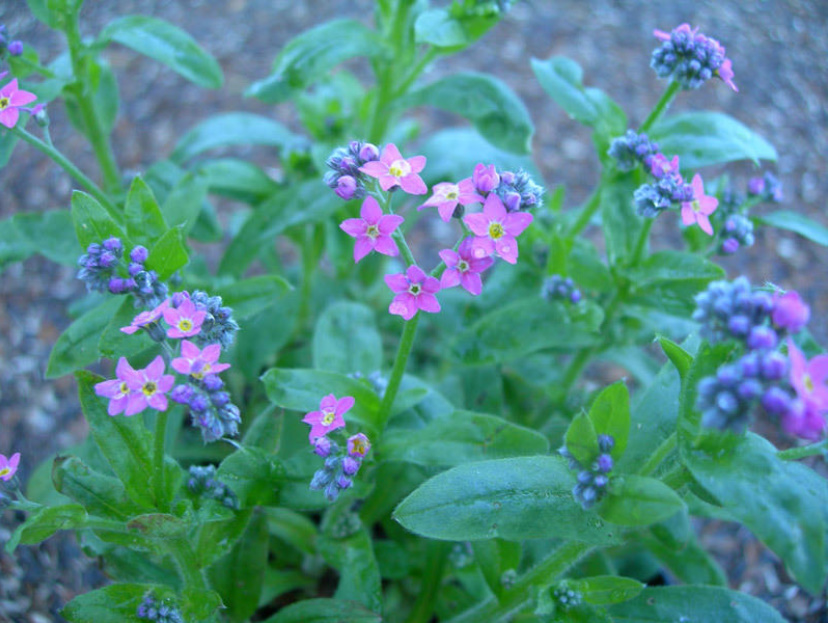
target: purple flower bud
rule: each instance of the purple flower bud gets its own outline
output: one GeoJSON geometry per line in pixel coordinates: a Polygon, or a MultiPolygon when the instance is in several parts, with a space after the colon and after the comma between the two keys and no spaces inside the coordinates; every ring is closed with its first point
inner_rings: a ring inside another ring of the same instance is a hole
{"type": "Polygon", "coordinates": [[[790,396],[785,391],[778,387],[771,387],[762,395],[761,403],[765,410],[774,415],[783,415],[789,410],[792,401],[790,396]]]}
{"type": "Polygon", "coordinates": [[[765,326],[757,326],[752,328],[747,339],[747,345],[750,349],[759,350],[767,350],[775,348],[777,344],[777,334],[772,328],[765,326]]]}
{"type": "Polygon", "coordinates": [[[329,471],[322,469],[315,472],[309,485],[311,489],[318,490],[323,488],[329,484],[333,479],[333,475],[329,471]]]}
{"type": "Polygon", "coordinates": [[[610,453],[614,446],[614,439],[611,435],[601,434],[597,438],[599,448],[602,453],[610,453]]]}
{"type": "Polygon", "coordinates": [[[765,181],[763,177],[754,177],[749,180],[747,188],[749,195],[759,195],[763,193],[765,188],[765,181]]]}
{"type": "Polygon", "coordinates": [[[220,390],[224,384],[217,374],[208,374],[203,380],[204,385],[207,390],[213,392],[220,390]]]}
{"type": "Polygon", "coordinates": [[[145,271],[145,267],[142,264],[131,262],[128,267],[128,272],[131,277],[136,277],[140,273],[145,271]]]}
{"type": "Polygon", "coordinates": [[[511,185],[514,184],[515,178],[515,173],[510,171],[505,171],[500,174],[500,178],[501,182],[507,185],[511,185]]]}
{"type": "Polygon", "coordinates": [[[351,476],[356,474],[359,470],[361,465],[360,461],[355,458],[350,456],[345,456],[342,461],[342,466],[343,472],[347,475],[351,476]]]}
{"type": "Polygon", "coordinates": [[[87,248],[87,253],[91,256],[95,256],[99,255],[102,249],[101,245],[97,243],[91,243],[87,248]]]}
{"type": "Polygon", "coordinates": [[[747,379],[739,384],[737,388],[737,393],[740,398],[746,401],[750,401],[756,399],[762,393],[763,387],[759,381],[755,379],[747,379]]]}
{"type": "Polygon", "coordinates": [[[121,278],[116,277],[112,277],[108,283],[108,288],[111,294],[122,294],[128,290],[128,281],[121,278]]]}
{"type": "Polygon", "coordinates": [[[593,478],[593,474],[587,470],[582,470],[577,474],[576,478],[578,482],[583,485],[587,485],[592,482],[593,478]]]}
{"type": "Polygon", "coordinates": [[[759,355],[754,353],[749,353],[742,358],[739,362],[741,370],[742,376],[746,378],[752,378],[756,377],[760,374],[761,366],[759,355]]]}
{"type": "Polygon", "coordinates": [[[344,490],[350,488],[353,484],[352,479],[344,475],[340,475],[336,480],[336,484],[338,488],[344,490]]]}
{"type": "Polygon", "coordinates": [[[734,364],[727,364],[722,366],[717,370],[716,377],[720,384],[724,386],[729,387],[734,385],[741,380],[740,367],[734,364]]]}
{"type": "Polygon", "coordinates": [[[174,401],[180,404],[188,404],[193,396],[193,389],[190,385],[180,384],[173,388],[173,389],[169,396],[174,401]]]}
{"type": "Polygon", "coordinates": [[[593,486],[598,488],[602,488],[606,487],[609,481],[608,477],[603,474],[599,474],[594,478],[593,486]]]}
{"type": "Polygon", "coordinates": [[[507,192],[504,198],[504,203],[506,208],[508,212],[515,212],[519,210],[521,206],[521,194],[514,192],[507,192]]]}
{"type": "Polygon", "coordinates": [[[728,238],[723,242],[722,247],[722,251],[726,254],[734,254],[739,250],[740,244],[738,240],[734,238],[728,238]]]}
{"type": "Polygon", "coordinates": [[[770,380],[781,380],[787,374],[788,368],[788,360],[785,356],[778,352],[771,352],[764,355],[761,359],[761,371],[763,378],[770,380]]]}
{"type": "Polygon", "coordinates": [[[494,165],[485,165],[481,163],[476,165],[473,174],[472,178],[475,189],[482,193],[486,193],[490,192],[499,186],[501,178],[498,174],[494,165]]]}
{"type": "Polygon", "coordinates": [[[733,335],[740,336],[745,336],[749,332],[751,323],[749,317],[742,315],[737,315],[730,318],[728,322],[728,328],[733,335]]]}
{"type": "Polygon", "coordinates": [[[143,246],[139,245],[134,247],[130,253],[130,259],[134,262],[142,264],[146,262],[149,254],[147,249],[143,246]]]}
{"type": "Polygon", "coordinates": [[[177,292],[172,295],[171,300],[171,304],[174,308],[178,308],[181,304],[190,299],[189,294],[185,291],[177,292]]]}
{"type": "Polygon", "coordinates": [[[357,182],[355,178],[349,175],[344,175],[339,178],[335,192],[339,197],[345,200],[349,200],[353,198],[357,188],[357,182]]]}
{"type": "Polygon", "coordinates": [[[313,443],[314,447],[314,452],[318,455],[324,458],[329,457],[331,450],[331,441],[327,437],[323,436],[315,439],[313,443]]]}
{"type": "Polygon", "coordinates": [[[773,304],[772,319],[775,325],[794,333],[799,331],[808,323],[810,316],[810,310],[808,305],[803,302],[797,291],[790,291],[782,295],[776,295],[773,299],[773,304]]]}
{"type": "Polygon", "coordinates": [[[201,394],[194,394],[189,401],[189,406],[192,411],[199,413],[206,411],[209,406],[209,403],[206,397],[201,394]]]}
{"type": "Polygon", "coordinates": [[[324,175],[323,180],[326,185],[333,189],[337,187],[339,177],[339,173],[336,171],[329,171],[324,175]]]}
{"type": "Polygon", "coordinates": [[[100,267],[105,268],[110,268],[116,265],[118,261],[117,257],[112,253],[108,251],[103,251],[98,259],[98,263],[100,267]]]}
{"type": "Polygon", "coordinates": [[[219,391],[211,394],[211,398],[214,405],[218,407],[221,407],[229,403],[230,397],[227,392],[219,391]]]}
{"type": "Polygon", "coordinates": [[[123,251],[123,245],[120,239],[116,237],[111,237],[103,242],[103,248],[112,253],[120,257],[123,251]]]}
{"type": "Polygon", "coordinates": [[[613,460],[610,454],[600,454],[597,460],[598,470],[604,473],[607,473],[612,470],[613,466],[613,460]]]}
{"type": "Polygon", "coordinates": [[[380,155],[379,150],[375,144],[369,143],[365,143],[359,152],[359,158],[365,162],[375,161],[379,159],[380,155]]]}
{"type": "Polygon", "coordinates": [[[24,47],[22,42],[18,40],[14,40],[9,43],[7,48],[10,55],[16,57],[22,55],[24,47]]]}
{"type": "Polygon", "coordinates": [[[569,299],[570,298],[571,303],[576,304],[582,299],[582,293],[578,290],[576,289],[571,292],[569,299]]]}

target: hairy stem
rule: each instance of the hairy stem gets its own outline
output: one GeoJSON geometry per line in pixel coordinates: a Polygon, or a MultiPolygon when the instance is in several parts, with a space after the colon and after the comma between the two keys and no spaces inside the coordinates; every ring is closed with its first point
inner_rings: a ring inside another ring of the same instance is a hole
{"type": "Polygon", "coordinates": [[[778,452],[777,455],[780,459],[787,460],[797,460],[811,456],[822,455],[826,454],[828,451],[828,439],[816,443],[801,447],[793,448],[778,452]]]}
{"type": "Polygon", "coordinates": [[[654,472],[672,450],[676,447],[677,441],[677,434],[674,432],[662,442],[639,471],[639,475],[647,476],[654,472]]]}
{"type": "Polygon", "coordinates": [[[659,100],[639,129],[639,133],[643,133],[648,132],[657,121],[658,121],[677,94],[681,87],[679,83],[675,81],[671,81],[659,100]]]}

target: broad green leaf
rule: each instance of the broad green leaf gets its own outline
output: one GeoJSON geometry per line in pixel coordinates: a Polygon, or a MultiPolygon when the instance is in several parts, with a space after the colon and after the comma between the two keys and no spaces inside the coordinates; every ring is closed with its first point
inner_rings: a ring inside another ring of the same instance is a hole
{"type": "Polygon", "coordinates": [[[218,476],[238,497],[241,508],[246,508],[273,503],[285,478],[285,470],[281,463],[275,456],[255,447],[243,447],[227,457],[218,468],[218,476]]]}
{"type": "Polygon", "coordinates": [[[119,329],[130,325],[132,321],[142,310],[135,308],[131,297],[123,297],[120,307],[110,318],[100,338],[98,349],[103,356],[115,360],[120,356],[129,357],[150,348],[155,344],[145,331],[141,330],[134,334],[130,335],[124,333],[119,329]]]}
{"type": "Polygon", "coordinates": [[[143,245],[149,249],[166,233],[168,229],[158,204],[151,190],[140,176],[136,176],[133,180],[126,201],[125,212],[127,232],[133,243],[143,245]]]}
{"type": "Polygon", "coordinates": [[[427,466],[453,466],[473,461],[531,455],[547,453],[549,444],[544,436],[530,429],[516,425],[496,416],[464,411],[456,411],[447,417],[435,420],[420,430],[397,429],[386,432],[376,450],[383,460],[402,461],[427,466]]]}
{"type": "Polygon", "coordinates": [[[727,587],[728,583],[725,572],[707,551],[699,545],[694,536],[681,550],[674,550],[652,537],[644,535],[641,542],[652,553],[681,581],[688,584],[703,584],[715,586],[727,587]]]}
{"type": "Polygon", "coordinates": [[[566,448],[581,465],[589,466],[596,457],[598,453],[598,447],[597,434],[592,420],[586,413],[580,412],[575,416],[567,429],[565,436],[565,444],[566,448]]]}
{"type": "Polygon", "coordinates": [[[46,378],[54,378],[65,375],[98,361],[101,356],[98,346],[101,336],[113,316],[119,308],[123,301],[113,296],[84,314],[72,323],[61,335],[57,340],[50,354],[46,372],[46,378]]]}
{"type": "Polygon", "coordinates": [[[761,216],[753,217],[753,220],[764,225],[768,225],[796,233],[805,238],[823,246],[828,246],[828,228],[816,221],[803,214],[785,210],[780,210],[761,216]]]}
{"type": "Polygon", "coordinates": [[[359,372],[365,376],[381,368],[383,359],[382,340],[377,328],[374,313],[370,308],[358,303],[339,301],[327,307],[318,318],[312,341],[312,352],[313,364],[315,368],[346,374],[355,372],[359,372]]]}
{"type": "Polygon", "coordinates": [[[315,523],[302,514],[287,509],[270,507],[264,510],[268,519],[268,527],[270,534],[278,538],[285,543],[309,555],[314,555],[316,551],[317,527],[315,523]]]}
{"type": "Polygon", "coordinates": [[[156,271],[160,280],[166,280],[189,262],[189,258],[185,244],[183,230],[179,227],[174,227],[166,232],[149,251],[149,255],[146,264],[147,268],[156,271]]]}
{"type": "Polygon", "coordinates": [[[272,179],[259,167],[249,162],[233,158],[220,158],[201,162],[196,170],[198,176],[204,178],[210,192],[253,204],[259,203],[278,190],[278,184],[272,179]]]}
{"type": "Polygon", "coordinates": [[[810,593],[817,594],[822,590],[826,579],[826,502],[828,498],[828,487],[823,479],[815,476],[807,466],[780,460],[772,444],[749,432],[734,447],[711,456],[701,452],[689,452],[684,456],[685,463],[698,483],[738,520],[746,526],[783,560],[795,577],[810,593]]]}
{"type": "Polygon", "coordinates": [[[631,601],[609,607],[609,613],[614,623],[653,623],[663,621],[707,621],[719,623],[784,623],[784,619],[771,606],[760,600],[747,594],[718,587],[683,586],[647,588],[631,601]]]}
{"type": "Polygon", "coordinates": [[[217,61],[208,53],[186,32],[164,20],[142,15],[131,15],[119,18],[109,23],[99,35],[99,42],[114,41],[166,65],[184,77],[200,86],[208,88],[220,88],[224,82],[221,68],[217,61]]]}
{"type": "Polygon", "coordinates": [[[550,302],[534,297],[515,301],[487,314],[457,335],[452,345],[452,352],[456,358],[470,365],[477,365],[508,361],[548,348],[572,349],[594,345],[600,340],[599,328],[603,319],[603,311],[596,305],[588,302],[575,306],[567,306],[558,302],[550,302]]]}
{"type": "Polygon", "coordinates": [[[268,77],[253,84],[245,91],[245,95],[255,97],[267,103],[277,103],[288,99],[339,64],[351,58],[363,56],[374,58],[387,54],[387,46],[381,37],[374,31],[358,21],[349,19],[337,19],[329,21],[304,32],[293,39],[282,49],[273,64],[273,71],[268,77]]]}
{"type": "Polygon", "coordinates": [[[483,35],[499,21],[496,12],[489,15],[463,14],[455,15],[452,11],[441,8],[436,8],[424,11],[418,15],[414,26],[416,43],[432,45],[439,48],[451,48],[455,51],[471,44],[483,35]]]}
{"type": "Polygon", "coordinates": [[[498,537],[509,540],[557,538],[600,544],[616,543],[621,539],[621,530],[606,523],[593,513],[583,510],[571,494],[575,479],[561,458],[540,456],[505,459],[468,463],[455,467],[428,480],[407,497],[394,511],[394,518],[410,531],[429,538],[448,540],[478,540],[498,537]]]}
{"type": "Polygon", "coordinates": [[[263,145],[281,148],[295,144],[302,139],[277,122],[268,117],[246,112],[228,112],[211,116],[187,132],[178,142],[170,158],[174,162],[181,164],[207,150],[234,145],[263,145]]]}
{"type": "Polygon", "coordinates": [[[608,605],[627,601],[637,596],[646,587],[642,583],[631,578],[614,576],[594,576],[582,579],[567,581],[567,586],[573,588],[582,594],[585,601],[590,604],[597,605],[608,605]]]}
{"type": "Polygon", "coordinates": [[[366,609],[357,602],[334,599],[319,598],[306,600],[286,606],[277,613],[263,622],[266,623],[379,623],[383,620],[381,616],[366,609]]]}
{"type": "Polygon", "coordinates": [[[36,18],[50,27],[57,30],[64,30],[66,26],[66,22],[71,13],[79,9],[83,0],[27,0],[27,4],[32,13],[36,18]]]}
{"type": "Polygon", "coordinates": [[[567,113],[571,117],[583,124],[593,128],[600,134],[610,136],[623,134],[627,126],[626,116],[621,108],[601,90],[596,88],[585,88],[582,81],[584,72],[575,61],[565,57],[552,57],[544,61],[536,58],[531,59],[532,68],[541,86],[567,113]]]}
{"type": "Polygon", "coordinates": [[[611,455],[616,461],[622,456],[626,448],[630,430],[629,392],[624,382],[620,381],[605,388],[595,399],[589,410],[589,418],[593,423],[595,431],[598,435],[609,435],[613,437],[614,443],[611,455]]]}
{"type": "Polygon", "coordinates": [[[682,169],[695,169],[706,166],[741,160],[750,160],[758,165],[760,160],[777,161],[777,153],[773,146],[762,137],[735,119],[723,113],[707,111],[695,111],[666,117],[659,121],[650,131],[650,138],[657,142],[662,152],[671,155],[678,155],[682,169]]]}
{"type": "Polygon", "coordinates": [[[71,623],[141,623],[145,620],[137,617],[137,611],[146,594],[152,590],[153,585],[118,583],[74,597],[63,609],[60,614],[71,623]]]}
{"type": "Polygon", "coordinates": [[[137,504],[128,497],[122,483],[116,478],[93,470],[77,457],[65,457],[59,456],[55,458],[52,470],[52,477],[56,490],[84,506],[87,511],[97,516],[123,520],[131,516],[138,515],[146,512],[147,508],[137,504]]]}
{"type": "Polygon", "coordinates": [[[659,335],[658,340],[660,345],[665,354],[670,360],[676,368],[681,378],[685,377],[690,369],[693,360],[692,356],[680,346],[668,338],[659,335]]]}
{"type": "Polygon", "coordinates": [[[162,212],[166,221],[171,228],[182,227],[184,234],[188,234],[192,230],[205,208],[208,185],[207,179],[196,173],[187,173],[176,180],[163,201],[162,212]]]}
{"type": "Polygon", "coordinates": [[[611,482],[608,496],[598,507],[599,514],[610,523],[626,526],[646,526],[670,517],[684,508],[684,503],[675,491],[657,479],[639,476],[630,475],[614,477],[611,482]]]}
{"type": "Polygon", "coordinates": [[[93,198],[85,193],[75,190],[72,195],[71,206],[71,213],[77,237],[81,247],[85,249],[92,243],[100,243],[112,236],[118,237],[126,243],[126,237],[119,225],[115,223],[105,209],[93,198]]]}
{"type": "Polygon", "coordinates": [[[531,140],[534,129],[528,110],[518,96],[503,82],[489,75],[474,73],[455,73],[449,77],[437,81],[411,93],[404,98],[401,105],[408,106],[431,106],[457,114],[469,120],[483,137],[493,145],[501,149],[518,154],[528,154],[531,150],[531,140]]]}
{"type": "MultiPolygon", "coordinates": [[[[736,347],[731,341],[713,345],[712,346],[703,341],[686,374],[682,379],[682,386],[679,403],[679,415],[676,428],[678,437],[680,450],[686,454],[694,451],[698,436],[702,432],[701,419],[701,413],[696,409],[697,389],[700,382],[703,378],[715,375],[718,368],[729,359],[736,347]]],[[[712,433],[712,439],[717,439],[717,433],[712,433]]]]}
{"type": "Polygon", "coordinates": [[[87,513],[83,506],[75,503],[57,506],[41,508],[27,517],[26,521],[18,526],[5,545],[7,553],[13,553],[18,544],[37,544],[61,530],[82,528],[87,518],[87,513]]]}
{"type": "Polygon", "coordinates": [[[186,520],[171,514],[163,513],[147,513],[134,518],[127,523],[127,529],[140,534],[144,537],[149,539],[161,541],[184,539],[190,526],[186,520]]]}
{"type": "Polygon", "coordinates": [[[618,178],[608,186],[602,189],[600,199],[601,224],[606,244],[606,251],[610,266],[626,265],[632,257],[643,226],[642,218],[637,215],[633,203],[633,195],[636,188],[635,180],[629,174],[618,178]]]}
{"type": "MultiPolygon", "coordinates": [[[[75,266],[80,255],[78,243],[74,233],[71,211],[65,209],[32,213],[18,213],[13,218],[13,223],[0,225],[3,235],[8,231],[14,231],[18,234],[21,241],[25,241],[29,245],[31,252],[39,253],[48,259],[61,264],[75,266]]],[[[3,245],[0,241],[0,266],[3,262],[3,245]]]]}
{"type": "Polygon", "coordinates": [[[234,309],[234,317],[238,320],[243,320],[249,318],[276,303],[292,290],[291,285],[281,277],[274,275],[264,275],[238,281],[228,286],[216,289],[215,294],[221,296],[224,304],[234,309]]]}

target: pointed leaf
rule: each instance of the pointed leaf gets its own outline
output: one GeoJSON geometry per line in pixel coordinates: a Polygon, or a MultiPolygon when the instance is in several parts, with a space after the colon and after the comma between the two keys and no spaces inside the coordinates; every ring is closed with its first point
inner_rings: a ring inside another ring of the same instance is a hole
{"type": "Polygon", "coordinates": [[[631,475],[615,477],[611,482],[608,496],[598,508],[599,514],[610,523],[626,526],[647,526],[667,518],[684,509],[684,503],[675,491],[660,481],[653,478],[631,475]]]}
{"type": "Polygon", "coordinates": [[[133,180],[126,201],[125,210],[127,233],[133,242],[151,248],[168,230],[159,206],[151,190],[140,176],[136,176],[133,180]]]}
{"type": "Polygon", "coordinates": [[[46,378],[54,378],[68,374],[93,363],[99,360],[101,355],[97,347],[102,334],[113,316],[119,308],[123,301],[113,296],[84,314],[72,323],[61,335],[57,340],[50,354],[46,372],[46,378]]]}

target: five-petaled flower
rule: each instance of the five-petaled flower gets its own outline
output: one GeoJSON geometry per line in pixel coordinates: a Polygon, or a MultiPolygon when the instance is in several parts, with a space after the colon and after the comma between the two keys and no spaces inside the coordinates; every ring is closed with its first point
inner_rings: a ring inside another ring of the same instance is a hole
{"type": "Polygon", "coordinates": [[[711,214],[715,211],[718,205],[718,201],[714,196],[705,196],[703,182],[701,176],[697,173],[692,179],[693,201],[682,202],[681,215],[683,224],[687,226],[697,223],[702,230],[709,235],[713,235],[713,229],[708,217],[711,214]]]}
{"type": "Polygon", "coordinates": [[[428,189],[425,183],[418,174],[425,167],[426,161],[425,156],[415,156],[407,159],[403,158],[398,149],[393,143],[389,143],[383,150],[379,160],[368,162],[358,169],[372,177],[377,178],[383,191],[387,191],[391,188],[398,185],[407,193],[415,195],[427,194],[428,189]]]}
{"type": "Polygon", "coordinates": [[[129,334],[133,334],[138,331],[139,328],[144,327],[155,322],[161,318],[164,311],[169,307],[169,299],[165,299],[162,303],[152,310],[141,312],[134,318],[129,326],[123,327],[120,330],[124,333],[129,334]]]}
{"type": "Polygon", "coordinates": [[[790,373],[790,381],[800,399],[804,401],[806,405],[822,412],[828,411],[828,355],[818,355],[807,361],[804,354],[791,339],[787,339],[788,351],[791,364],[790,373]]]}
{"type": "Polygon", "coordinates": [[[37,99],[37,96],[32,93],[18,89],[18,83],[16,78],[0,89],[0,124],[10,129],[14,128],[19,118],[19,109],[37,99]]]}
{"type": "Polygon", "coordinates": [[[132,378],[137,374],[126,359],[121,356],[116,367],[116,379],[104,381],[95,385],[95,391],[97,395],[104,397],[109,398],[108,415],[113,416],[125,412],[128,406],[130,396],[132,391],[127,383],[127,379],[132,378]]]}
{"type": "Polygon", "coordinates": [[[433,189],[434,194],[423,204],[417,208],[421,210],[427,207],[437,207],[441,219],[446,222],[450,221],[454,213],[458,203],[464,206],[474,203],[482,203],[485,199],[477,193],[472,178],[467,178],[457,183],[457,184],[446,182],[436,184],[433,189]]]}
{"type": "Polygon", "coordinates": [[[309,436],[310,443],[313,444],[317,438],[326,436],[329,432],[345,426],[343,415],[352,408],[355,402],[354,398],[350,396],[346,396],[337,400],[334,394],[330,394],[321,399],[319,410],[310,412],[305,415],[302,421],[310,425],[311,429],[309,436]]]}
{"type": "Polygon", "coordinates": [[[491,266],[495,261],[490,257],[475,258],[473,251],[473,237],[467,237],[461,243],[456,252],[450,249],[444,249],[438,253],[445,264],[446,268],[441,277],[440,284],[443,289],[453,287],[459,284],[472,295],[479,295],[482,290],[482,282],[480,274],[491,266]]]}
{"type": "Polygon", "coordinates": [[[354,457],[363,458],[369,452],[371,445],[367,436],[363,433],[359,433],[352,436],[347,440],[347,451],[349,456],[354,457]]]}
{"type": "MultiPolygon", "coordinates": [[[[128,366],[124,366],[121,375],[130,391],[124,413],[127,417],[134,415],[149,407],[164,412],[168,407],[168,400],[166,395],[174,384],[174,376],[165,374],[166,367],[163,359],[160,354],[145,369],[135,370],[128,366]]],[[[118,368],[125,359],[121,358],[118,368]]]]}
{"type": "Polygon", "coordinates": [[[784,294],[776,293],[773,298],[773,303],[772,320],[775,325],[795,333],[799,331],[808,323],[810,316],[810,308],[801,298],[797,291],[789,291],[784,294]]]}
{"type": "Polygon", "coordinates": [[[4,455],[0,454],[0,478],[4,481],[9,481],[15,474],[18,468],[20,457],[20,453],[15,453],[10,457],[8,458],[4,455]]]}
{"type": "Polygon", "coordinates": [[[195,304],[188,298],[184,298],[177,307],[168,307],[163,310],[164,319],[170,327],[167,331],[167,336],[171,338],[178,338],[191,337],[198,334],[206,316],[206,312],[197,310],[195,304]]]}
{"type": "Polygon", "coordinates": [[[340,224],[340,228],[349,235],[356,238],[354,249],[354,261],[358,262],[373,250],[388,256],[397,256],[399,252],[396,242],[392,239],[391,233],[404,222],[403,217],[392,214],[384,214],[375,198],[368,196],[362,204],[360,212],[360,218],[347,219],[340,224]]]}
{"type": "Polygon", "coordinates": [[[533,220],[533,216],[527,213],[517,212],[508,213],[499,197],[495,194],[490,194],[485,201],[483,212],[466,215],[463,220],[469,228],[475,235],[472,245],[472,254],[477,258],[487,257],[495,253],[509,263],[515,264],[518,257],[518,245],[515,237],[520,235],[533,220]]]}
{"type": "Polygon", "coordinates": [[[171,364],[172,368],[181,374],[188,375],[198,379],[202,379],[209,374],[217,374],[231,367],[228,363],[217,363],[221,353],[221,345],[217,343],[211,344],[200,350],[197,345],[188,340],[182,340],[181,345],[181,356],[172,360],[171,364]]]}
{"type": "Polygon", "coordinates": [[[402,316],[406,320],[410,320],[420,310],[431,313],[437,313],[442,308],[434,294],[440,290],[440,283],[435,277],[427,275],[424,271],[415,265],[408,267],[406,273],[401,273],[385,276],[385,280],[390,289],[396,294],[388,309],[391,314],[402,316]]]}

